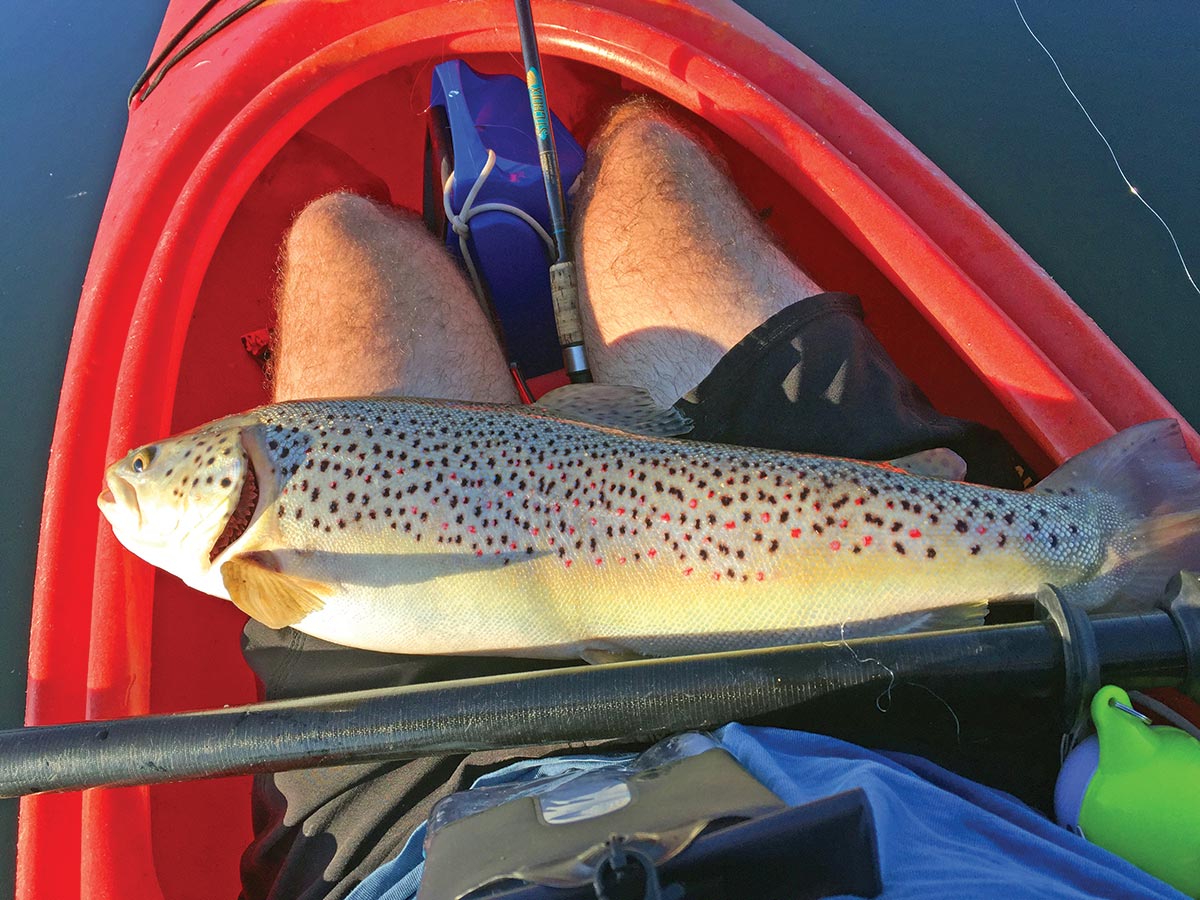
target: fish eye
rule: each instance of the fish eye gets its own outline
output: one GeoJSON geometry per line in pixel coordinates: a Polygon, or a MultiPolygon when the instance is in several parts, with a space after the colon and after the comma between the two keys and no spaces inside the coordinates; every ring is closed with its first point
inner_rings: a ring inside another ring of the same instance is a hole
{"type": "Polygon", "coordinates": [[[133,472],[140,474],[151,464],[156,454],[156,449],[153,445],[140,449],[132,460],[131,465],[133,472]]]}

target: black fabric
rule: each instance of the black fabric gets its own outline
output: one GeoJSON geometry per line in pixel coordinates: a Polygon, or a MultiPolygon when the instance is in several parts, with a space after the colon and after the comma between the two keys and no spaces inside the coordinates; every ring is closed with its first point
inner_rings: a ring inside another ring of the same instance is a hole
{"type": "MultiPolygon", "coordinates": [[[[890,459],[925,448],[949,446],[965,458],[971,480],[1019,488],[1018,456],[997,434],[978,425],[938,414],[914,385],[899,372],[862,321],[861,305],[852,295],[830,293],[802,300],[768,320],[732,349],[695,391],[676,405],[695,420],[694,439],[871,459],[890,459]]],[[[383,862],[397,854],[410,833],[442,796],[465,788],[481,774],[531,754],[490,752],[279,773],[256,777],[252,798],[255,838],[242,859],[243,900],[312,900],[341,898],[383,862]]],[[[392,655],[344,648],[286,629],[276,631],[250,620],[245,630],[242,651],[261,682],[267,700],[530,670],[571,664],[523,659],[392,655]]],[[[533,755],[580,750],[576,745],[540,747],[533,755]]]]}
{"type": "Polygon", "coordinates": [[[1000,487],[1023,489],[1030,470],[1000,434],[973,422],[944,415],[935,410],[920,390],[900,372],[864,322],[861,304],[854,295],[828,292],[797,302],[768,319],[731,350],[700,385],[675,405],[696,422],[691,439],[873,460],[888,460],[933,447],[949,447],[968,463],[968,480],[1000,487]]]}

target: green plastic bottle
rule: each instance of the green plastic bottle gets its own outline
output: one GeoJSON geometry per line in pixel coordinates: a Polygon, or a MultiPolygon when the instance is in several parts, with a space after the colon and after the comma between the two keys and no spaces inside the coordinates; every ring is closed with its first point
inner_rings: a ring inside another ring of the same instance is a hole
{"type": "Polygon", "coordinates": [[[1076,749],[1066,763],[1055,795],[1060,822],[1079,831],[1086,838],[1120,856],[1192,897],[1200,897],[1200,742],[1178,728],[1148,725],[1140,716],[1119,707],[1132,708],[1126,691],[1107,685],[1095,693],[1090,712],[1098,734],[1076,749]]]}

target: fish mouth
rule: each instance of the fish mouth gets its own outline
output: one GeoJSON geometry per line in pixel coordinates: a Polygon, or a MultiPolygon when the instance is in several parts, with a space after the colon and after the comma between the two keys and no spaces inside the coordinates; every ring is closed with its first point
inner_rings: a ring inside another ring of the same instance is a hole
{"type": "Polygon", "coordinates": [[[255,514],[260,493],[255,469],[248,457],[243,457],[245,465],[245,475],[243,479],[238,501],[224,528],[211,549],[210,554],[210,563],[214,561],[230,546],[243,536],[255,514]]]}
{"type": "Polygon", "coordinates": [[[110,472],[106,474],[104,490],[97,497],[97,504],[102,513],[112,522],[120,509],[127,509],[140,525],[141,519],[141,512],[136,490],[124,479],[114,472],[110,472]]]}

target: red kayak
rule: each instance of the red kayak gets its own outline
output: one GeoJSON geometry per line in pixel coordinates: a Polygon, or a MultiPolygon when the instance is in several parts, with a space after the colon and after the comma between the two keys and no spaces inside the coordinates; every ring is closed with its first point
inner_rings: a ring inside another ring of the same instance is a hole
{"type": "MultiPolygon", "coordinates": [[[[45,496],[32,624],[27,723],[41,724],[216,707],[255,700],[255,684],[238,651],[242,615],[230,604],[199,596],[121,549],[95,507],[103,467],[132,446],[265,401],[263,375],[239,338],[267,325],[278,247],[290,219],[310,200],[344,185],[418,210],[431,69],[440,61],[460,57],[480,72],[521,74],[518,34],[511,0],[295,1],[252,6],[182,57],[134,107],[85,283],[61,397],[45,496]]],[[[1040,472],[1124,426],[1178,414],[1095,325],[995,223],[898,133],[820,67],[735,5],[723,0],[598,0],[585,4],[538,0],[535,8],[549,98],[562,121],[584,145],[605,109],[630,92],[655,92],[706,126],[731,162],[736,180],[786,246],[819,283],[861,295],[869,324],[900,365],[944,412],[965,415],[999,429],[1040,472]]],[[[237,895],[239,855],[250,839],[249,778],[29,797],[21,803],[17,887],[19,898],[208,898],[237,895]]],[[[201,0],[171,0],[156,53],[183,29],[178,51],[240,6],[224,0],[191,24],[201,0]]],[[[1192,454],[1200,456],[1200,438],[1184,424],[1192,454]]]]}

